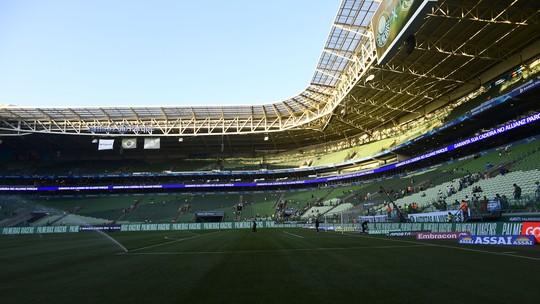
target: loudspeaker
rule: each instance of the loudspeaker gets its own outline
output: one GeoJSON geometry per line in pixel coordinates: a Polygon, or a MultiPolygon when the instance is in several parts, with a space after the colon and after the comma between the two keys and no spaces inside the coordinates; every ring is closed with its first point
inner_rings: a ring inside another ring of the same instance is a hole
{"type": "Polygon", "coordinates": [[[414,34],[410,35],[409,35],[405,41],[405,49],[407,54],[409,55],[413,52],[415,47],[416,47],[416,39],[414,34]]]}

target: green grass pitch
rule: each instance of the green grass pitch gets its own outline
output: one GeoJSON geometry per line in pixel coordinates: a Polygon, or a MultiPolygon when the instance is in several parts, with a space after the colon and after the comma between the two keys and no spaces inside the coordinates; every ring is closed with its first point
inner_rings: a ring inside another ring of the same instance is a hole
{"type": "Polygon", "coordinates": [[[320,232],[298,229],[261,229],[256,234],[248,230],[189,232],[130,232],[109,234],[128,250],[127,254],[120,246],[101,234],[94,232],[54,235],[0,236],[0,303],[269,303],[538,303],[540,280],[540,245],[531,248],[515,247],[460,246],[455,241],[421,242],[407,238],[391,238],[350,233],[320,232]]]}

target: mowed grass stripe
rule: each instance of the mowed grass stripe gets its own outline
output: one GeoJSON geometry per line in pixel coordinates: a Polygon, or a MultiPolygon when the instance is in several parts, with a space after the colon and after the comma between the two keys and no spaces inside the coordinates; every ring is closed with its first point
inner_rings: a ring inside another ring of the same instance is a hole
{"type": "MultiPolygon", "coordinates": [[[[248,252],[263,251],[272,251],[276,252],[280,250],[289,249],[302,251],[319,250],[326,248],[351,248],[365,242],[352,241],[344,242],[337,234],[327,233],[323,234],[310,231],[298,230],[291,230],[295,233],[273,229],[255,231],[254,233],[249,230],[223,230],[204,233],[204,238],[200,238],[199,235],[192,237],[185,237],[175,240],[169,240],[157,243],[153,242],[146,246],[137,247],[129,250],[129,252],[137,252],[141,251],[148,252],[215,252],[219,253],[244,251],[248,252]]],[[[369,246],[387,246],[380,242],[374,243],[370,241],[369,246]]]]}
{"type": "Polygon", "coordinates": [[[278,253],[310,252],[319,251],[342,251],[353,250],[376,249],[395,249],[425,247],[429,245],[388,245],[386,246],[367,246],[345,247],[333,247],[311,248],[282,249],[268,250],[247,250],[225,251],[189,251],[149,252],[135,252],[119,253],[119,255],[189,255],[212,254],[250,254],[271,253],[269,254],[278,253]]]}
{"type": "Polygon", "coordinates": [[[132,249],[128,252],[134,255],[171,255],[176,254],[180,255],[201,254],[229,254],[307,252],[312,251],[338,250],[342,251],[347,250],[360,250],[365,248],[376,249],[407,248],[422,247],[426,244],[402,245],[387,245],[380,241],[372,241],[360,240],[352,238],[344,242],[342,238],[338,235],[333,233],[317,233],[314,231],[294,230],[296,233],[271,229],[254,233],[248,230],[223,230],[221,234],[215,235],[209,233],[205,234],[205,238],[192,237],[158,243],[140,248],[132,249]],[[183,242],[186,240],[190,240],[190,242],[183,242]]]}

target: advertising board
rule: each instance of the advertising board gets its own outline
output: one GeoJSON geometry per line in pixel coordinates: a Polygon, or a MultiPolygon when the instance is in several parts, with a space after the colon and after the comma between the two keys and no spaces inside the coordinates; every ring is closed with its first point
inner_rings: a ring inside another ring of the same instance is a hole
{"type": "Polygon", "coordinates": [[[82,232],[87,231],[109,231],[107,232],[120,231],[121,229],[121,225],[117,224],[113,224],[115,225],[100,225],[84,226],[80,226],[79,232],[80,231],[82,232]]]}
{"type": "Polygon", "coordinates": [[[392,237],[408,237],[417,235],[421,233],[428,233],[425,231],[391,231],[387,233],[387,236],[392,237]]]}
{"type": "Polygon", "coordinates": [[[522,223],[522,227],[521,234],[524,235],[529,236],[534,236],[536,240],[537,243],[540,243],[540,222],[524,222],[522,223]]]}
{"type": "Polygon", "coordinates": [[[472,245],[485,245],[508,246],[531,246],[535,245],[536,241],[534,236],[530,235],[515,235],[509,236],[493,235],[487,236],[469,235],[462,236],[458,239],[459,244],[472,245]]]}
{"type": "Polygon", "coordinates": [[[462,236],[469,236],[469,234],[468,233],[460,232],[429,232],[425,233],[417,233],[416,235],[416,239],[419,240],[445,240],[452,239],[456,240],[460,238],[462,236]]]}
{"type": "Polygon", "coordinates": [[[428,223],[424,222],[402,223],[376,223],[368,223],[368,228],[369,234],[386,234],[390,232],[401,231],[420,231],[443,232],[466,232],[472,235],[480,235],[484,236],[493,235],[518,235],[522,233],[522,223],[512,222],[500,222],[478,223],[471,223],[467,222],[463,223],[446,223],[436,222],[428,223]]]}

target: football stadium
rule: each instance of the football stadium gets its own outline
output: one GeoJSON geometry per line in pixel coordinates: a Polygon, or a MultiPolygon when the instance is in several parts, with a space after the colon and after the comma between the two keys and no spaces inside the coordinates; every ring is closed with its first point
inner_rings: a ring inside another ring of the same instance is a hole
{"type": "MultiPolygon", "coordinates": [[[[540,0],[341,0],[337,8],[311,78],[298,95],[275,102],[240,105],[193,105],[103,106],[18,106],[0,99],[0,201],[0,303],[378,303],[538,303],[540,264],[540,0]]],[[[10,30],[8,24],[0,21],[0,38],[10,30]]]]}

